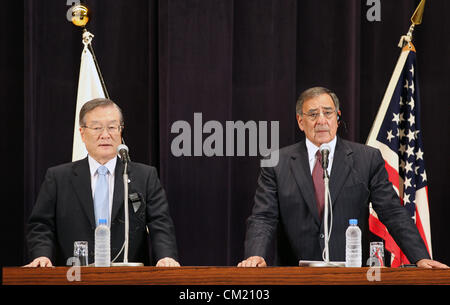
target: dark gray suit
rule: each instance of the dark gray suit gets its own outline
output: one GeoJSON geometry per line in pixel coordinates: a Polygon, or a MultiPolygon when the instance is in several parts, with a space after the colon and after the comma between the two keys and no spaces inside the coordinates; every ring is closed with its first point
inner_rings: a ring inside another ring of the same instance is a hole
{"type": "MultiPolygon", "coordinates": [[[[89,166],[87,158],[82,160],[49,168],[29,220],[27,239],[31,259],[42,256],[49,257],[54,265],[65,265],[68,258],[73,256],[73,241],[88,241],[89,255],[89,262],[94,263],[94,242],[95,220],[89,166]]],[[[155,168],[143,164],[131,162],[128,167],[129,185],[129,194],[138,194],[141,203],[139,209],[135,212],[131,201],[129,201],[130,232],[128,260],[134,262],[153,263],[164,257],[171,257],[177,260],[177,252],[174,228],[164,190],[161,186],[155,168]],[[146,226],[150,234],[151,250],[154,261],[150,260],[148,237],[146,226]]],[[[118,158],[115,169],[114,190],[111,218],[111,260],[119,253],[124,241],[124,203],[123,172],[124,166],[118,158]]],[[[123,251],[121,255],[116,261],[120,263],[123,259],[123,251]]]]}
{"type": "MultiPolygon", "coordinates": [[[[277,235],[278,259],[277,265],[298,265],[298,260],[322,260],[322,252],[324,247],[323,228],[323,221],[319,219],[305,141],[303,141],[293,145],[280,149],[278,166],[261,168],[252,214],[248,219],[245,246],[245,257],[254,256],[270,257],[270,245],[275,234],[277,235]]],[[[358,224],[362,231],[363,261],[364,266],[368,257],[368,231],[369,202],[371,202],[380,220],[384,223],[395,240],[411,262],[416,262],[421,259],[430,257],[415,225],[405,208],[401,206],[399,199],[389,181],[384,162],[379,151],[368,146],[343,140],[338,137],[329,182],[333,211],[333,227],[329,242],[330,260],[337,261],[345,261],[345,231],[348,226],[348,220],[352,218],[358,219],[358,224]]]]}

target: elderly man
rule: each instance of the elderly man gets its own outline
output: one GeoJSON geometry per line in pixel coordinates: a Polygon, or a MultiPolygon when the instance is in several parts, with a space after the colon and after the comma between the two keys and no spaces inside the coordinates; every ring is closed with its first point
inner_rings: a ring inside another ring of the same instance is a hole
{"type": "Polygon", "coordinates": [[[239,263],[238,267],[262,267],[267,265],[265,258],[269,255],[270,244],[276,232],[278,236],[277,242],[279,265],[298,265],[299,260],[321,260],[324,247],[323,198],[320,189],[323,185],[323,174],[317,174],[321,167],[317,160],[320,156],[319,147],[323,144],[328,144],[330,151],[328,169],[330,176],[329,184],[333,208],[333,229],[329,243],[330,261],[345,261],[345,231],[351,218],[358,219],[358,224],[362,231],[363,257],[367,257],[369,202],[371,202],[379,218],[386,226],[393,237],[410,261],[420,267],[448,267],[443,264],[429,259],[429,255],[416,227],[406,210],[401,205],[398,197],[389,181],[380,152],[374,148],[344,140],[336,136],[340,114],[338,97],[327,88],[315,87],[303,92],[298,99],[296,107],[298,127],[305,133],[306,140],[281,149],[279,153],[279,161],[278,166],[261,168],[252,215],[248,218],[245,245],[245,260],[239,263]],[[315,181],[322,179],[321,183],[315,181]]]}
{"type": "MultiPolygon", "coordinates": [[[[29,220],[27,239],[32,262],[27,267],[49,267],[55,265],[65,265],[68,258],[73,257],[73,241],[88,241],[89,261],[94,262],[94,233],[99,219],[107,219],[111,230],[111,259],[120,253],[124,240],[123,164],[117,156],[117,148],[120,144],[124,122],[121,110],[113,101],[106,99],[95,99],[86,103],[80,111],[79,120],[81,137],[89,154],[85,159],[49,168],[29,220]]],[[[128,258],[130,262],[139,262],[150,263],[148,241],[150,237],[152,251],[157,266],[178,266],[176,242],[174,228],[164,190],[161,186],[155,168],[140,163],[130,162],[128,166],[129,186],[129,195],[134,194],[140,203],[135,211],[133,205],[129,204],[129,249],[128,258]]]]}

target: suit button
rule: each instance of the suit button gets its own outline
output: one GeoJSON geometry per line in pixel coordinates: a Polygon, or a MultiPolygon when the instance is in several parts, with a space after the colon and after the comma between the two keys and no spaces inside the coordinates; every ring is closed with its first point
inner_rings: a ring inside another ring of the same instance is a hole
{"type": "Polygon", "coordinates": [[[320,234],[320,238],[323,239],[324,238],[324,234],[320,234]]]}

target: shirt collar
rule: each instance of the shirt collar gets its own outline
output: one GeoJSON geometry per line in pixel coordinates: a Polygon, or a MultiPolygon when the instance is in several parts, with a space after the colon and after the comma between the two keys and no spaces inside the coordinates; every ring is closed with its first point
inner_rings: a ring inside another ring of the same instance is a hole
{"type": "MultiPolygon", "coordinates": [[[[88,154],[88,159],[91,176],[93,176],[97,173],[97,169],[102,165],[89,155],[88,154]]],[[[117,157],[114,157],[114,158],[110,160],[105,164],[104,165],[108,170],[111,175],[114,175],[117,159],[117,157]]]]}
{"type": "MultiPolygon", "coordinates": [[[[308,157],[309,161],[311,161],[315,159],[315,155],[317,151],[320,148],[313,144],[307,137],[306,139],[306,145],[308,153],[308,157]]],[[[325,143],[323,144],[328,144],[330,147],[329,159],[332,160],[334,156],[334,153],[337,140],[337,139],[336,135],[329,143],[325,143]]]]}

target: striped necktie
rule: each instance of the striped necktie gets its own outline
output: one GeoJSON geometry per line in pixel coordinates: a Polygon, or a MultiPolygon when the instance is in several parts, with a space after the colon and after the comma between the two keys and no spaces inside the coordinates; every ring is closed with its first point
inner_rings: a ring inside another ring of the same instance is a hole
{"type": "Polygon", "coordinates": [[[315,165],[313,169],[312,176],[315,190],[315,194],[319,215],[319,219],[322,219],[323,209],[324,209],[325,193],[325,189],[323,176],[324,172],[322,166],[322,157],[320,151],[321,150],[317,150],[316,157],[316,161],[315,165]]]}

